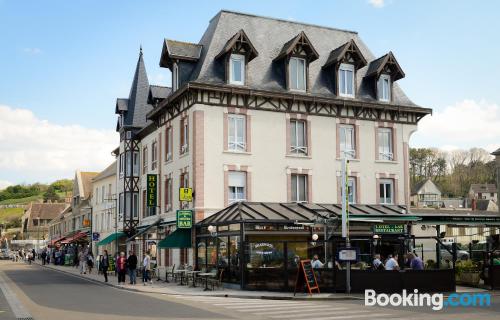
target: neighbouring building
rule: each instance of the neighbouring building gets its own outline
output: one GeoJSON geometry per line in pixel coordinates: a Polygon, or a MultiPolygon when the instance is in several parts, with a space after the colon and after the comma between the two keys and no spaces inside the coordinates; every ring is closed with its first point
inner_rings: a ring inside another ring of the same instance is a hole
{"type": "Polygon", "coordinates": [[[412,206],[421,207],[438,207],[442,206],[441,195],[441,191],[431,179],[426,179],[416,184],[413,188],[411,194],[411,202],[412,206]]]}
{"type": "Polygon", "coordinates": [[[117,211],[116,209],[118,200],[116,196],[117,168],[117,162],[115,161],[92,179],[92,189],[93,191],[91,204],[93,209],[92,227],[93,241],[93,252],[97,255],[102,254],[105,248],[111,253],[124,250],[125,239],[122,230],[122,224],[118,220],[117,211]]]}
{"type": "Polygon", "coordinates": [[[471,184],[468,195],[471,200],[473,199],[480,200],[492,200],[497,201],[498,194],[497,192],[497,188],[495,184],[471,184]]]}
{"type": "Polygon", "coordinates": [[[500,194],[498,191],[500,188],[500,148],[498,149],[491,154],[494,155],[496,160],[496,176],[497,194],[497,204],[499,208],[499,214],[500,212],[500,194]]]}
{"type": "Polygon", "coordinates": [[[23,239],[30,240],[34,239],[41,240],[48,240],[48,227],[51,220],[52,220],[64,211],[69,205],[65,203],[37,203],[31,202],[26,209],[21,219],[22,221],[22,226],[21,233],[23,239]]]}
{"type": "Polygon", "coordinates": [[[191,233],[180,233],[176,228],[176,210],[192,209],[196,223],[236,202],[299,203],[340,203],[340,175],[342,158],[349,159],[349,201],[368,212],[405,213],[410,203],[408,160],[408,145],[410,137],[417,129],[417,122],[432,111],[414,104],[396,84],[405,74],[392,51],[376,58],[355,32],[221,10],[212,20],[198,44],[165,39],[159,66],[170,69],[172,76],[172,88],[149,85],[141,49],[129,97],[117,99],[115,111],[118,115],[117,131],[120,135],[117,166],[118,216],[128,237],[127,244],[137,252],[150,250],[160,266],[195,262],[191,245],[169,245],[167,249],[159,249],[157,243],[167,237],[177,238],[191,237],[191,233]],[[146,205],[146,174],[158,175],[157,207],[151,208],[146,205]],[[179,201],[180,187],[193,189],[193,202],[179,201]],[[374,205],[381,209],[370,208],[363,205],[374,205]]]}

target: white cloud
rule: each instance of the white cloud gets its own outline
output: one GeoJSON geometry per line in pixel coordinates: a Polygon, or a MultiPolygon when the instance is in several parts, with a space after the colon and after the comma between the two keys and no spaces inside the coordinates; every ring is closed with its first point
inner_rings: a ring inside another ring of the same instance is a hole
{"type": "Polygon", "coordinates": [[[500,105],[483,101],[478,102],[471,100],[465,100],[448,107],[441,111],[434,111],[434,115],[424,117],[419,123],[418,130],[412,137],[412,146],[425,147],[436,147],[447,150],[462,149],[468,149],[474,147],[480,147],[492,152],[500,146],[500,105]]]}
{"type": "Polygon", "coordinates": [[[114,160],[110,153],[118,144],[118,134],[112,130],[102,130],[87,128],[77,125],[58,125],[38,118],[29,110],[0,105],[0,179],[6,179],[15,183],[26,182],[50,182],[56,179],[73,176],[76,169],[87,171],[101,171],[114,160]]]}
{"type": "Polygon", "coordinates": [[[381,8],[385,6],[385,0],[370,0],[368,1],[371,6],[372,4],[372,6],[377,8],[381,8]]]}
{"type": "Polygon", "coordinates": [[[40,48],[36,48],[37,47],[33,48],[24,48],[24,50],[23,51],[28,54],[37,55],[42,53],[42,50],[40,48]]]}
{"type": "Polygon", "coordinates": [[[9,186],[14,185],[10,182],[5,180],[0,180],[0,190],[2,190],[8,187],[9,186]]]}

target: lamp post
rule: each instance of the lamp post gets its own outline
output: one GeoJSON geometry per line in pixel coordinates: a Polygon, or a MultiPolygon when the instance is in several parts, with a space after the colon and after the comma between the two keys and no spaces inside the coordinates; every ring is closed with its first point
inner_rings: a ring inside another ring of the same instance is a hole
{"type": "Polygon", "coordinates": [[[40,217],[37,217],[38,222],[37,225],[37,250],[36,254],[38,254],[39,249],[41,248],[39,248],[40,234],[39,236],[40,228],[40,217]]]}

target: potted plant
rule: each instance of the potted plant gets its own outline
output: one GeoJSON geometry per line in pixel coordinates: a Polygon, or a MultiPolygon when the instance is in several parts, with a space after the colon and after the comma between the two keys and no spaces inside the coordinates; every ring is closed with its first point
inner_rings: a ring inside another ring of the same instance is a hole
{"type": "Polygon", "coordinates": [[[456,269],[456,275],[460,283],[473,286],[478,286],[480,279],[480,268],[476,263],[471,260],[466,260],[462,261],[457,261],[455,271],[456,269]]]}

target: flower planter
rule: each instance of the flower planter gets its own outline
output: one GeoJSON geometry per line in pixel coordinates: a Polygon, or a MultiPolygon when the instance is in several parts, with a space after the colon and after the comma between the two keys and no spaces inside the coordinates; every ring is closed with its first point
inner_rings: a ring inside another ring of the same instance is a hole
{"type": "Polygon", "coordinates": [[[477,286],[479,284],[480,280],[480,272],[471,271],[473,272],[465,271],[464,271],[460,274],[459,279],[460,277],[460,282],[467,285],[477,286]]]}

